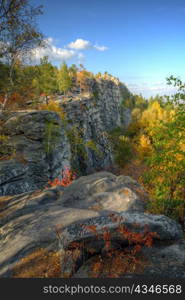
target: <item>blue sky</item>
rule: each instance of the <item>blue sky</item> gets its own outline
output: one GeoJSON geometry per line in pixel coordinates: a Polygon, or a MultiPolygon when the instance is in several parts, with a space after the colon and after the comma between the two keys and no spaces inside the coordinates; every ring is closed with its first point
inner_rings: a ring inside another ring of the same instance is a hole
{"type": "MultiPolygon", "coordinates": [[[[95,73],[107,71],[112,74],[120,78],[120,80],[127,84],[131,91],[142,94],[147,97],[157,93],[162,94],[167,94],[171,92],[171,88],[165,85],[166,77],[172,74],[178,76],[185,81],[185,0],[179,0],[112,0],[31,0],[35,5],[44,4],[44,14],[39,19],[39,27],[48,39],[48,54],[55,64],[60,64],[65,59],[68,64],[82,62],[87,69],[95,73]]],[[[42,56],[45,53],[39,52],[38,57],[42,56]]]]}

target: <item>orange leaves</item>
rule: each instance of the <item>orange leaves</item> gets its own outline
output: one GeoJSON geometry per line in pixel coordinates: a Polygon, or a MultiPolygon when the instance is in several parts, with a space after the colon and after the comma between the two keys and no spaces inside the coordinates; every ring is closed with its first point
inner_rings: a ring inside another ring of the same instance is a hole
{"type": "Polygon", "coordinates": [[[110,249],[111,245],[111,234],[110,233],[106,227],[104,227],[103,235],[103,239],[105,243],[105,249],[108,250],[110,249]]]}
{"type": "Polygon", "coordinates": [[[132,225],[132,230],[135,228],[135,232],[130,230],[124,224],[120,224],[125,221],[119,215],[113,214],[111,215],[112,221],[117,223],[116,229],[113,232],[106,226],[100,229],[96,224],[89,225],[81,224],[82,232],[81,237],[83,238],[73,242],[68,247],[66,254],[66,261],[64,261],[64,268],[68,264],[68,260],[71,259],[73,265],[74,273],[77,266],[76,264],[79,258],[85,260],[90,257],[89,263],[90,270],[89,277],[97,278],[100,277],[106,278],[104,277],[116,278],[121,276],[126,273],[142,273],[145,267],[149,263],[142,252],[143,247],[151,247],[153,243],[153,239],[158,235],[154,232],[150,232],[147,225],[140,229],[140,224],[134,223],[132,225]],[[88,237],[87,232],[91,232],[94,239],[88,237]],[[124,243],[124,239],[128,241],[128,243],[124,243]],[[120,242],[118,246],[118,241],[120,242]],[[119,233],[121,237],[120,239],[119,233]]]}
{"type": "MultiPolygon", "coordinates": [[[[106,278],[104,277],[113,278],[117,278],[121,276],[125,273],[127,273],[142,272],[146,264],[146,260],[145,262],[136,252],[138,251],[130,250],[122,250],[124,249],[117,250],[115,249],[108,252],[107,255],[101,256],[102,255],[96,256],[92,259],[91,269],[91,273],[89,275],[92,277],[101,277],[106,278]]],[[[139,251],[139,246],[138,249],[139,251]]]]}
{"type": "Polygon", "coordinates": [[[126,196],[127,196],[131,193],[130,192],[129,190],[124,188],[121,192],[122,193],[126,196]]]}
{"type": "Polygon", "coordinates": [[[134,249],[131,251],[133,251],[132,254],[134,254],[135,256],[135,254],[140,252],[142,248],[141,245],[137,244],[138,245],[135,245],[134,249]]]}
{"type": "Polygon", "coordinates": [[[60,180],[59,178],[56,178],[52,181],[50,181],[48,182],[50,186],[54,187],[55,186],[63,186],[65,187],[70,185],[73,181],[74,180],[76,179],[76,175],[68,168],[66,167],[64,171],[62,173],[62,177],[64,177],[60,180]]]}
{"type": "Polygon", "coordinates": [[[88,231],[94,234],[95,234],[96,238],[99,239],[100,237],[97,230],[97,226],[95,225],[82,225],[83,228],[88,231]]]}
{"type": "MultiPolygon", "coordinates": [[[[129,246],[125,246],[118,249],[113,247],[115,246],[111,244],[112,235],[110,231],[107,227],[104,227],[101,234],[98,233],[97,226],[93,225],[85,226],[85,229],[95,234],[98,239],[102,239],[104,241],[104,245],[103,250],[99,256],[95,256],[95,259],[92,259],[91,272],[90,276],[95,277],[118,277],[122,274],[127,273],[142,272],[142,271],[147,263],[141,255],[143,247],[151,247],[153,243],[153,239],[158,235],[154,232],[150,232],[147,226],[144,227],[144,231],[138,233],[140,225],[138,224],[133,224],[136,230],[136,232],[130,230],[124,225],[120,223],[123,221],[119,216],[113,214],[109,217],[111,217],[112,221],[118,223],[117,232],[121,234],[122,238],[128,241],[129,246]]],[[[91,252],[86,250],[93,255],[96,251],[91,252]]]]}
{"type": "MultiPolygon", "coordinates": [[[[144,246],[151,247],[153,243],[153,238],[158,236],[156,232],[149,232],[147,228],[145,226],[145,230],[144,233],[132,232],[127,229],[124,225],[120,225],[117,230],[124,238],[128,240],[129,244],[132,245],[134,244],[138,246],[142,245],[144,246]]],[[[140,247],[136,247],[137,251],[139,248],[140,247]]],[[[137,227],[139,226],[138,224],[137,227]]]]}
{"type": "Polygon", "coordinates": [[[86,226],[83,226],[84,228],[91,232],[95,234],[97,234],[97,232],[96,225],[90,225],[86,226]]]}
{"type": "Polygon", "coordinates": [[[92,264],[91,269],[92,273],[92,277],[99,277],[100,274],[102,270],[102,263],[101,259],[96,262],[92,264]]]}
{"type": "MultiPolygon", "coordinates": [[[[111,245],[111,234],[107,227],[105,227],[104,226],[103,231],[102,237],[105,244],[105,249],[108,250],[110,249],[111,245]]],[[[82,226],[86,229],[94,234],[95,234],[96,237],[100,239],[101,237],[101,236],[98,232],[97,230],[97,226],[95,225],[89,225],[87,226],[82,226]]]]}

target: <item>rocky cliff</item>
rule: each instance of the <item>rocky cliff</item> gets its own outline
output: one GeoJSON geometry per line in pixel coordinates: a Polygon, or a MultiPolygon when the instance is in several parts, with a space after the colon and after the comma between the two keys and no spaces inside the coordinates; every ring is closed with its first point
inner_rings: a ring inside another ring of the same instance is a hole
{"type": "Polygon", "coordinates": [[[70,100],[60,102],[61,107],[65,110],[65,120],[61,119],[58,114],[50,111],[23,111],[0,115],[1,130],[0,134],[8,136],[8,141],[9,147],[13,149],[12,156],[5,160],[0,160],[0,195],[11,195],[36,190],[45,187],[49,181],[61,176],[61,172],[67,167],[73,168],[83,175],[110,166],[113,162],[111,146],[106,133],[119,126],[127,126],[130,121],[130,111],[122,106],[123,94],[123,85],[114,78],[92,80],[90,86],[90,93],[88,97],[81,97],[78,100],[72,97],[70,100]]]}

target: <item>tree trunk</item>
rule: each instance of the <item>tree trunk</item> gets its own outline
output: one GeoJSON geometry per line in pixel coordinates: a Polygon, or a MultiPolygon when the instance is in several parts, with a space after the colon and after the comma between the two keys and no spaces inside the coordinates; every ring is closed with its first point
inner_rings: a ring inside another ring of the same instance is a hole
{"type": "Polygon", "coordinates": [[[47,94],[45,97],[46,104],[48,105],[49,103],[49,99],[47,94]]]}
{"type": "Polygon", "coordinates": [[[6,93],[4,97],[3,106],[2,110],[6,110],[5,109],[8,99],[8,94],[6,93]]]}
{"type": "MultiPolygon", "coordinates": [[[[13,71],[15,63],[15,61],[13,58],[10,65],[9,76],[10,86],[8,90],[9,90],[9,94],[10,94],[12,93],[14,84],[13,79],[13,71]]],[[[6,105],[8,101],[8,93],[6,93],[4,99],[3,106],[3,110],[5,110],[6,105]]]]}

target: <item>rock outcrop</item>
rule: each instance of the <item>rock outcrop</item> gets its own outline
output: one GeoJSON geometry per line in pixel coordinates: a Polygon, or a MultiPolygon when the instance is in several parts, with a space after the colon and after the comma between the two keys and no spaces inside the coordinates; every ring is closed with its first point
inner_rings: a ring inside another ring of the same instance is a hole
{"type": "Polygon", "coordinates": [[[0,195],[13,195],[36,190],[45,187],[49,180],[58,176],[65,166],[68,166],[71,153],[70,150],[70,146],[59,116],[56,113],[47,111],[37,111],[33,112],[19,112],[9,116],[2,126],[3,134],[9,136],[9,143],[16,149],[11,159],[0,162],[0,195]]]}
{"type": "Polygon", "coordinates": [[[167,261],[171,261],[171,266],[176,277],[183,277],[185,274],[182,270],[185,263],[185,256],[179,254],[185,246],[182,229],[179,224],[165,216],[145,213],[146,204],[149,200],[142,187],[128,176],[116,176],[107,172],[99,172],[92,175],[84,176],[73,182],[70,186],[66,187],[59,186],[54,188],[15,196],[0,197],[1,236],[0,253],[0,277],[11,277],[13,269],[17,262],[36,249],[43,248],[50,251],[54,250],[59,252],[61,257],[61,276],[88,277],[88,265],[92,258],[89,250],[92,244],[95,252],[93,255],[99,255],[104,247],[104,242],[101,238],[105,229],[109,231],[112,245],[119,248],[128,246],[127,236],[121,236],[117,230],[120,225],[125,226],[131,232],[143,233],[147,230],[155,233],[154,242],[154,247],[150,249],[143,248],[143,254],[150,258],[160,263],[148,269],[152,276],[152,270],[159,270],[163,267],[164,274],[168,271],[169,265],[167,261]],[[81,253],[75,261],[73,255],[74,247],[74,243],[82,243],[86,252],[85,259],[80,259],[81,253]],[[87,228],[94,228],[97,230],[90,230],[87,228]],[[164,266],[162,259],[164,255],[164,262],[164,266]]]}
{"type": "Polygon", "coordinates": [[[111,130],[119,126],[127,126],[130,121],[130,111],[122,106],[123,95],[122,91],[123,87],[118,80],[108,80],[99,79],[91,81],[91,96],[77,100],[73,99],[59,103],[65,112],[65,121],[60,118],[58,114],[50,111],[23,111],[11,113],[6,115],[0,114],[0,122],[2,126],[0,133],[9,137],[8,144],[13,147],[13,154],[10,160],[0,161],[0,195],[13,195],[36,190],[45,187],[49,180],[59,177],[66,167],[71,167],[83,175],[109,167],[113,162],[112,149],[107,134],[111,130]]]}

